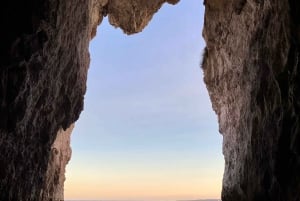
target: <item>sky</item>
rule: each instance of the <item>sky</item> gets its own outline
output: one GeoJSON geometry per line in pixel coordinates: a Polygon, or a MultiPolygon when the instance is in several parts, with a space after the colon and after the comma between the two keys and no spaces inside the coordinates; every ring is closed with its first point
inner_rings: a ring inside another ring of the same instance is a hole
{"type": "Polygon", "coordinates": [[[90,45],[91,63],[88,75],[88,79],[84,110],[76,124],[71,138],[72,157],[67,167],[65,187],[65,199],[90,200],[174,200],[220,198],[224,162],[222,152],[222,137],[218,131],[217,118],[212,109],[206,88],[203,82],[203,73],[199,65],[205,44],[202,38],[202,32],[204,9],[201,1],[197,0],[180,1],[176,6],[165,4],[141,33],[129,36],[123,34],[121,30],[110,26],[105,18],[90,45]]]}

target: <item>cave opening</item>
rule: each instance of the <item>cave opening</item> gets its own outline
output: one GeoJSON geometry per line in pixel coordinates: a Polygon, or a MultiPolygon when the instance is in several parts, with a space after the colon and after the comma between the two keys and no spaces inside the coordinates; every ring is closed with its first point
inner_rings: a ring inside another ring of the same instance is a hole
{"type": "MultiPolygon", "coordinates": [[[[201,75],[199,68],[200,37],[185,48],[178,40],[170,42],[176,35],[184,35],[183,39],[192,39],[192,33],[201,33],[200,29],[194,30],[188,27],[186,33],[180,25],[181,19],[186,26],[190,21],[184,18],[190,14],[196,19],[204,19],[192,13],[200,3],[174,14],[159,28],[153,28],[155,37],[141,40],[137,45],[142,48],[129,57],[131,42],[123,51],[126,61],[137,62],[136,58],[142,59],[137,66],[122,62],[116,50],[123,48],[112,47],[113,56],[107,57],[104,53],[109,52],[110,46],[103,51],[92,50],[94,63],[98,57],[94,52],[100,52],[99,65],[92,65],[89,78],[89,90],[86,96],[86,107],[81,119],[77,124],[73,138],[73,159],[67,170],[66,199],[101,199],[118,198],[132,200],[181,200],[195,196],[181,197],[185,188],[197,188],[195,192],[209,192],[204,189],[210,187],[206,179],[202,185],[192,181],[213,177],[204,170],[204,177],[192,173],[191,163],[184,163],[195,155],[193,160],[199,162],[195,169],[199,171],[204,163],[217,167],[212,145],[216,145],[207,136],[220,139],[217,152],[222,162],[220,137],[216,128],[206,135],[210,129],[190,126],[192,122],[215,122],[199,106],[207,96],[206,91],[197,98],[186,92],[197,86],[198,96],[202,81],[194,81],[191,88],[185,88],[191,80],[186,74],[201,75]],[[123,91],[123,99],[117,96],[110,98],[100,89],[106,86],[112,95],[122,94],[111,87],[116,85],[123,91]],[[157,190],[174,189],[169,196],[151,197],[157,195],[157,190]],[[192,51],[197,54],[187,60],[184,59],[193,45],[198,46],[192,51]],[[144,41],[149,41],[156,56],[147,52],[151,46],[145,46],[144,41]],[[149,125],[148,133],[133,125],[149,125]],[[105,58],[110,58],[109,64],[119,60],[119,65],[105,65],[105,58]],[[137,173],[141,172],[143,166],[147,177],[136,177],[137,173]],[[108,76],[108,70],[118,72],[119,77],[108,76]],[[92,78],[97,69],[102,69],[97,80],[92,78]],[[137,74],[136,66],[148,71],[143,74],[137,74]],[[127,84],[140,80],[132,85],[144,89],[128,88],[127,84]],[[103,84],[104,78],[111,81],[113,85],[103,84]],[[163,28],[172,31],[164,37],[163,28]],[[155,122],[147,121],[146,116],[154,117],[155,122]],[[185,107],[177,105],[175,101],[184,102],[185,107]],[[132,99],[129,92],[139,92],[132,99]],[[90,98],[97,93],[102,99],[90,98]],[[190,110],[204,116],[193,116],[190,110]],[[92,86],[101,86],[96,91],[92,91],[92,86]],[[115,180],[107,179],[110,172],[115,180]],[[109,197],[104,191],[108,192],[117,197],[109,197]],[[82,127],[85,121],[93,124],[82,127]],[[171,83],[176,84],[171,88],[166,87],[171,83]],[[135,155],[125,155],[132,150],[135,155]],[[148,61],[140,55],[149,56],[148,61]],[[173,23],[176,29],[169,29],[173,23]],[[178,53],[178,45],[183,52],[178,53]],[[157,62],[162,60],[167,66],[157,62]],[[181,85],[183,77],[186,85],[181,85]],[[188,70],[192,65],[195,71],[188,70]],[[167,53],[171,54],[169,63],[167,53]],[[182,171],[183,166],[190,169],[182,171]],[[187,107],[189,116],[184,112],[187,107]],[[88,101],[94,99],[94,105],[88,101]],[[164,110],[158,110],[160,104],[164,110]],[[139,113],[133,113],[135,107],[139,113]],[[164,150],[170,150],[170,156],[164,150]],[[135,120],[130,125],[129,119],[135,120]],[[193,132],[197,138],[191,137],[193,132]],[[146,191],[147,197],[141,193],[146,191]],[[175,88],[175,93],[169,93],[175,88]],[[189,146],[183,146],[185,141],[189,146]],[[100,148],[99,154],[94,154],[100,148]],[[177,73],[181,76],[173,77],[177,73]],[[184,125],[188,127],[177,128],[184,125]]],[[[87,74],[90,59],[88,48],[91,39],[102,16],[108,15],[114,24],[128,33],[135,33],[140,31],[164,2],[175,4],[180,0],[107,0],[39,1],[31,0],[20,4],[15,1],[5,2],[1,8],[3,33],[1,50],[0,115],[0,200],[11,201],[41,201],[64,200],[63,191],[65,167],[70,158],[69,135],[83,108],[87,74]]],[[[281,1],[250,1],[240,0],[222,1],[205,1],[205,24],[203,33],[207,46],[203,63],[204,79],[212,101],[212,106],[218,115],[219,129],[223,136],[223,153],[226,162],[222,190],[222,201],[243,201],[263,200],[268,201],[300,201],[300,144],[299,113],[300,109],[299,64],[300,25],[299,18],[300,4],[297,0],[281,1]]],[[[121,44],[110,34],[104,41],[113,40],[112,44],[121,44]]],[[[178,9],[192,1],[184,1],[171,10],[178,9]]],[[[102,28],[101,38],[108,29],[103,22],[102,28]]],[[[153,21],[143,33],[147,33],[155,25],[153,21]]],[[[126,42],[143,35],[126,38],[126,42]]],[[[218,172],[206,165],[207,170],[218,172]]],[[[163,21],[159,14],[154,18],[163,21]]],[[[166,6],[159,13],[165,13],[166,6]]],[[[205,195],[196,194],[197,198],[205,195]]]]}
{"type": "Polygon", "coordinates": [[[71,145],[73,150],[72,159],[67,167],[65,187],[65,200],[85,200],[89,199],[114,200],[177,200],[220,199],[222,177],[224,166],[222,151],[222,137],[218,132],[218,128],[216,116],[212,110],[206,87],[203,81],[202,71],[199,65],[204,44],[201,34],[203,23],[204,6],[195,1],[186,1],[174,6],[164,5],[144,30],[138,34],[127,37],[121,30],[112,28],[106,17],[98,28],[97,35],[92,41],[90,47],[91,61],[85,98],[85,108],[73,131],[71,145]]]}

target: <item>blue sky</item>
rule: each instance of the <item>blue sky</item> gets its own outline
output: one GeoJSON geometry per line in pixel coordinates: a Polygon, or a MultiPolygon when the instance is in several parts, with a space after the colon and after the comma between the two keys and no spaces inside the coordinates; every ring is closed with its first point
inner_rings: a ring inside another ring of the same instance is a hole
{"type": "Polygon", "coordinates": [[[121,30],[110,26],[105,18],[90,46],[91,59],[84,110],[76,123],[71,142],[73,151],[72,158],[67,168],[67,178],[65,186],[66,199],[107,199],[111,200],[122,199],[145,200],[215,198],[220,197],[223,170],[222,137],[218,132],[218,128],[216,116],[212,110],[207,91],[203,82],[203,73],[199,66],[203,49],[205,45],[201,35],[203,23],[203,8],[201,0],[182,1],[176,6],[165,4],[152,20],[142,33],[129,36],[123,34],[121,30]]]}

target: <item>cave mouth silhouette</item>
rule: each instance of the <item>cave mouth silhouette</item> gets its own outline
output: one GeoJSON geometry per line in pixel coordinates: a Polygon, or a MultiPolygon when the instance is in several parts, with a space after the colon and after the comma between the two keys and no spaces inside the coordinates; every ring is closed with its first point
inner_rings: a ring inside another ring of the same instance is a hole
{"type": "Polygon", "coordinates": [[[67,167],[65,187],[65,199],[99,199],[99,194],[103,194],[102,199],[142,199],[145,193],[139,193],[134,192],[138,185],[128,187],[128,197],[115,197],[109,196],[107,185],[109,181],[116,186],[115,192],[125,187],[125,180],[119,184],[115,179],[130,176],[132,183],[141,181],[140,188],[157,188],[161,185],[155,186],[149,176],[156,180],[162,178],[161,184],[173,188],[183,189],[180,196],[168,195],[155,196],[153,191],[148,193],[148,199],[155,200],[167,200],[213,198],[220,198],[222,176],[223,172],[222,137],[218,132],[216,116],[212,110],[210,102],[199,65],[204,44],[201,33],[203,23],[198,21],[204,17],[195,19],[195,15],[204,15],[204,8],[201,4],[202,12],[194,8],[195,13],[184,14],[177,20],[170,21],[192,4],[181,2],[175,6],[164,5],[148,25],[143,32],[131,36],[127,36],[109,25],[106,17],[98,28],[96,37],[92,40],[90,45],[91,61],[88,77],[87,92],[85,96],[85,108],[73,131],[71,145],[73,150],[72,159],[67,167]],[[99,192],[97,196],[84,197],[82,192],[86,192],[92,182],[99,186],[99,192]],[[189,181],[193,185],[194,195],[182,195],[188,191],[181,184],[173,185],[169,183],[180,182],[184,183],[189,181]],[[77,187],[72,184],[83,183],[85,187],[75,194],[77,187]],[[85,175],[83,179],[75,174],[85,175]],[[214,190],[204,189],[205,187],[214,188],[214,190]],[[90,167],[91,162],[94,167],[90,167]],[[161,165],[152,165],[156,163],[161,165]]]}

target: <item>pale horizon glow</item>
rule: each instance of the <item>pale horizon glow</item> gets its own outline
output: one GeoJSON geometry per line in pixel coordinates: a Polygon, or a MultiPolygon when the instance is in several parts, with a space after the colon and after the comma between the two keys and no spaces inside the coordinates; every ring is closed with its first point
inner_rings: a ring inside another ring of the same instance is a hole
{"type": "Polygon", "coordinates": [[[91,62],[88,76],[87,91],[85,98],[85,108],[75,126],[71,139],[72,157],[66,169],[65,200],[111,200],[150,201],[166,201],[204,199],[220,199],[221,187],[224,164],[222,153],[222,137],[218,131],[217,119],[212,109],[206,88],[203,82],[203,73],[199,65],[201,58],[201,54],[205,45],[201,35],[203,23],[204,8],[199,0],[180,1],[176,6],[165,4],[141,33],[129,36],[124,35],[121,30],[110,26],[105,17],[90,46],[91,62]]]}

